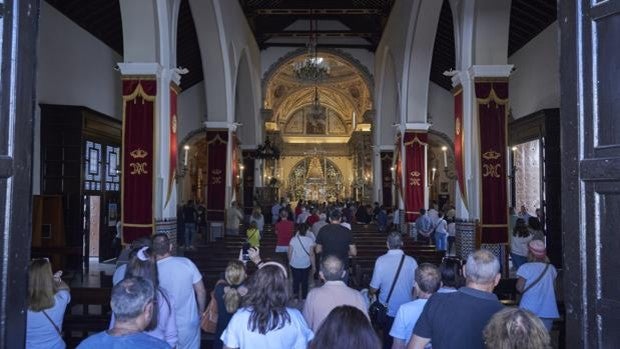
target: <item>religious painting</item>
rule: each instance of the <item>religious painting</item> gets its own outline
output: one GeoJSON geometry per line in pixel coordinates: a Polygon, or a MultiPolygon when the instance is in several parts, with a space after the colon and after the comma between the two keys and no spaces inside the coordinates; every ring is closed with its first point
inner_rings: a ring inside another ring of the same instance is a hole
{"type": "Polygon", "coordinates": [[[447,193],[449,188],[448,186],[448,182],[441,182],[440,185],[440,192],[445,193],[447,193]]]}
{"type": "Polygon", "coordinates": [[[316,116],[312,116],[308,115],[306,118],[306,134],[315,135],[322,135],[326,134],[326,122],[325,118],[318,117],[316,116]]]}

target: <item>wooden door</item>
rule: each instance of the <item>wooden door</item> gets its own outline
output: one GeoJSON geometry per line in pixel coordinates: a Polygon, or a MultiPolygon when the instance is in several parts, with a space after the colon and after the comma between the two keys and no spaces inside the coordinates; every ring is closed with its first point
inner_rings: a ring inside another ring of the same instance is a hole
{"type": "Polygon", "coordinates": [[[620,260],[617,256],[620,246],[620,0],[566,0],[559,2],[558,20],[561,31],[561,94],[562,178],[562,207],[564,255],[564,285],[566,309],[566,342],[570,348],[620,348],[620,260]]]}

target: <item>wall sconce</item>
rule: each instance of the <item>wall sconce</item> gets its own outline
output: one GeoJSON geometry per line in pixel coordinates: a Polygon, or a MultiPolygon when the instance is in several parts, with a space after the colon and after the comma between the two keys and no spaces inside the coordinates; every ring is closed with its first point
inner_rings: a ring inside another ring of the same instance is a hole
{"type": "Polygon", "coordinates": [[[177,168],[175,176],[178,179],[183,178],[186,174],[188,170],[188,163],[190,146],[188,145],[184,145],[183,150],[184,148],[184,153],[183,164],[181,168],[177,168]]]}

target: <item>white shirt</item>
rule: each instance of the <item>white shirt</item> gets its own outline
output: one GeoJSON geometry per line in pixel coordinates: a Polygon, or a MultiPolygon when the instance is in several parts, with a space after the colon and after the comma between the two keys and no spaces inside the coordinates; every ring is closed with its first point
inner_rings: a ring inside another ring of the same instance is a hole
{"type": "Polygon", "coordinates": [[[160,286],[166,290],[172,297],[175,301],[176,325],[177,323],[179,342],[179,348],[195,347],[189,343],[194,343],[197,335],[198,345],[200,341],[199,320],[199,314],[193,285],[202,280],[202,276],[193,262],[186,258],[172,256],[160,260],[157,262],[160,286]]]}
{"type": "Polygon", "coordinates": [[[437,224],[436,222],[437,227],[435,231],[437,233],[443,234],[447,234],[447,224],[446,220],[442,218],[438,218],[437,224]]]}
{"type": "Polygon", "coordinates": [[[297,216],[296,223],[299,224],[306,222],[307,218],[311,215],[310,213],[304,210],[297,216]]]}
{"type": "MultiPolygon", "coordinates": [[[[36,312],[29,310],[27,312],[27,323],[26,344],[25,348],[30,349],[63,349],[66,347],[64,342],[48,318],[40,311],[36,312]]],[[[68,290],[60,290],[55,294],[54,299],[55,303],[52,307],[44,310],[60,330],[61,329],[66,307],[71,298],[68,290]]]]}
{"type": "MultiPolygon", "coordinates": [[[[519,307],[530,311],[542,318],[559,318],[554,288],[554,282],[557,275],[557,271],[553,265],[549,265],[549,267],[539,282],[526,292],[522,296],[519,307]]],[[[536,280],[541,274],[545,267],[545,263],[533,262],[522,264],[517,271],[517,276],[524,278],[526,282],[524,286],[526,288],[536,280]]]]}
{"type": "MultiPolygon", "coordinates": [[[[376,260],[370,287],[376,289],[380,289],[379,301],[385,304],[392,284],[396,274],[400,260],[404,253],[401,249],[394,249],[381,256],[376,260]]],[[[395,317],[398,309],[402,304],[412,301],[412,293],[414,281],[414,274],[418,265],[414,258],[409,256],[405,256],[402,267],[389,302],[387,315],[395,317]]]]}
{"type": "Polygon", "coordinates": [[[248,327],[251,312],[246,308],[242,308],[235,313],[220,338],[226,347],[245,349],[306,349],[309,343],[314,337],[312,330],[310,330],[305,320],[299,310],[291,308],[286,309],[292,321],[284,325],[284,327],[270,331],[265,334],[261,334],[256,331],[250,331],[248,327]]]}
{"type": "Polygon", "coordinates": [[[533,235],[531,234],[525,237],[514,236],[511,232],[510,237],[510,243],[511,253],[521,256],[527,257],[528,253],[528,243],[533,239],[533,235]]]}
{"type": "Polygon", "coordinates": [[[448,236],[456,236],[456,224],[454,222],[447,224],[447,230],[448,236]]]}
{"type": "Polygon", "coordinates": [[[255,222],[256,222],[257,228],[260,231],[258,232],[263,232],[264,226],[264,217],[262,214],[257,218],[253,215],[250,216],[250,223],[255,222]]]}
{"type": "Polygon", "coordinates": [[[432,208],[428,210],[427,215],[430,219],[433,227],[436,226],[439,219],[438,215],[438,211],[433,208],[432,208]]]}
{"type": "Polygon", "coordinates": [[[404,304],[400,306],[393,324],[389,333],[392,337],[403,340],[407,344],[412,336],[413,330],[417,321],[421,314],[428,299],[418,299],[404,304]]]}
{"type": "Polygon", "coordinates": [[[341,222],[340,225],[350,230],[351,230],[351,225],[347,222],[341,222]]]}
{"type": "Polygon", "coordinates": [[[291,240],[289,245],[292,249],[292,253],[291,258],[289,263],[291,267],[298,269],[303,269],[307,268],[311,266],[311,262],[309,254],[314,245],[314,241],[310,237],[306,236],[301,236],[297,233],[291,240]]]}

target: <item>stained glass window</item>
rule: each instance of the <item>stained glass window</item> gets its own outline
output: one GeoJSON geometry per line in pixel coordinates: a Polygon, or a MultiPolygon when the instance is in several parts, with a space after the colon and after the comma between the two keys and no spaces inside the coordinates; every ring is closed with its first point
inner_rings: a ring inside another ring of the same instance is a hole
{"type": "Polygon", "coordinates": [[[91,141],[86,141],[85,157],[84,190],[97,191],[101,190],[101,182],[102,176],[101,172],[102,154],[102,144],[91,141]]]}

